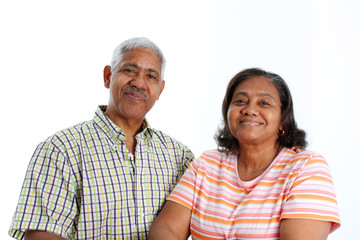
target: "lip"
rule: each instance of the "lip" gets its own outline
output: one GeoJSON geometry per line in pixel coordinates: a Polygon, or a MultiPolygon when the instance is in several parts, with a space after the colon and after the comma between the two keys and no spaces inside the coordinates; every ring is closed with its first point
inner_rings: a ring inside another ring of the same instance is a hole
{"type": "Polygon", "coordinates": [[[138,101],[145,101],[145,102],[149,100],[149,99],[145,93],[141,90],[134,87],[128,87],[130,88],[125,88],[122,90],[123,94],[130,98],[131,100],[138,101]]]}
{"type": "Polygon", "coordinates": [[[243,119],[245,120],[240,120],[240,124],[242,125],[251,126],[258,126],[263,124],[264,123],[253,120],[247,120],[243,119]]]}
{"type": "Polygon", "coordinates": [[[146,101],[147,99],[146,97],[139,93],[134,91],[124,91],[124,94],[130,98],[131,99],[137,101],[146,101]]]}

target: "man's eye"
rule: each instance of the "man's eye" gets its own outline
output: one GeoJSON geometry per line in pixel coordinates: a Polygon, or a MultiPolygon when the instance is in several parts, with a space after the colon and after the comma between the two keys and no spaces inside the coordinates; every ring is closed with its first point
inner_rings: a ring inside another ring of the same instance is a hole
{"type": "Polygon", "coordinates": [[[156,79],[156,76],[149,74],[148,77],[152,79],[156,79]]]}
{"type": "Polygon", "coordinates": [[[134,73],[136,72],[132,69],[123,69],[122,71],[126,73],[134,73]]]}

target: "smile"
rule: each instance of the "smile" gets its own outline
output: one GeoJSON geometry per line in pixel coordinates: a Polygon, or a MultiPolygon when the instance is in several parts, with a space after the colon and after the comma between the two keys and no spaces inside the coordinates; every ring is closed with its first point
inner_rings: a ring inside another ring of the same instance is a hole
{"type": "Polygon", "coordinates": [[[240,124],[245,125],[252,126],[256,126],[261,125],[263,124],[258,122],[252,121],[240,121],[240,124]]]}
{"type": "Polygon", "coordinates": [[[148,101],[149,99],[147,95],[141,90],[135,87],[129,87],[131,88],[127,88],[123,89],[123,93],[127,95],[131,98],[135,100],[143,100],[148,101]]]}

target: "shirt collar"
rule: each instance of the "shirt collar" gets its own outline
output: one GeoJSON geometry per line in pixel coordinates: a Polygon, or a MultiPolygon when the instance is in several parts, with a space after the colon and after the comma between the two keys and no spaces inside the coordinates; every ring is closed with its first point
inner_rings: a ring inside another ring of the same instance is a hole
{"type": "MultiPolygon", "coordinates": [[[[117,140],[124,141],[125,141],[125,135],[121,128],[111,121],[104,113],[107,107],[107,105],[100,105],[99,107],[98,105],[96,112],[95,111],[94,121],[110,139],[114,142],[119,141],[117,140]]],[[[148,119],[145,119],[142,125],[142,130],[136,136],[137,139],[151,139],[153,135],[153,130],[147,120],[148,119]]]]}

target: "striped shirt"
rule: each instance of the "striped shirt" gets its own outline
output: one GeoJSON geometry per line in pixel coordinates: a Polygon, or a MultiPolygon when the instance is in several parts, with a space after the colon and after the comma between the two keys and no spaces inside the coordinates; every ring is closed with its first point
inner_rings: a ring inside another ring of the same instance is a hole
{"type": "Polygon", "coordinates": [[[215,150],[204,152],[201,157],[193,161],[167,200],[172,200],[192,210],[190,226],[191,234],[193,239],[279,239],[280,221],[286,218],[301,218],[328,221],[332,222],[331,232],[340,226],[340,222],[335,194],[332,180],[327,163],[323,157],[313,152],[305,151],[298,154],[284,147],[265,172],[258,177],[250,181],[242,181],[237,175],[237,155],[220,152],[215,150]]]}
{"type": "Polygon", "coordinates": [[[29,229],[48,231],[69,239],[146,239],[151,224],[163,205],[166,198],[194,158],[192,153],[186,146],[161,132],[149,127],[148,122],[144,122],[143,129],[136,137],[137,143],[134,155],[129,152],[125,145],[125,136],[122,130],[105,116],[103,107],[98,107],[93,120],[82,123],[68,129],[62,130],[38,145],[29,165],[16,211],[8,235],[18,239],[24,239],[24,230],[29,229]]]}

